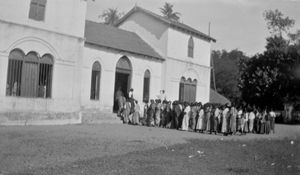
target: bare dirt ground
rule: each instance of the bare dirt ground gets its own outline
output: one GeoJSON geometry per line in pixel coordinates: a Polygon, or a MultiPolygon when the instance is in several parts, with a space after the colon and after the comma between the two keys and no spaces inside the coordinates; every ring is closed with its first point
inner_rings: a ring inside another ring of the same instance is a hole
{"type": "Polygon", "coordinates": [[[217,136],[213,135],[179,131],[166,129],[124,125],[114,125],[102,124],[100,125],[82,125],[48,126],[5,127],[0,125],[0,175],[13,174],[22,175],[43,174],[56,175],[61,174],[65,175],[88,174],[295,174],[300,173],[299,143],[300,135],[300,126],[276,125],[276,134],[262,135],[248,134],[244,136],[217,136]]]}

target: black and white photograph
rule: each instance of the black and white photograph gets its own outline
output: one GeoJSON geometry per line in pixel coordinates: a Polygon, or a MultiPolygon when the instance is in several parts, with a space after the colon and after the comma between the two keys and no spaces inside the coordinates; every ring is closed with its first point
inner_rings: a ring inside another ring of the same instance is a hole
{"type": "Polygon", "coordinates": [[[99,0],[0,0],[0,175],[293,175],[300,174],[300,0],[99,0]]]}

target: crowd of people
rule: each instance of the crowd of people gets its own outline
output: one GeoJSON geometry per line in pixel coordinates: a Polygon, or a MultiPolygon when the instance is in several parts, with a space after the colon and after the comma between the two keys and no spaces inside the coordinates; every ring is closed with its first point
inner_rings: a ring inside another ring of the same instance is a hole
{"type": "MultiPolygon", "coordinates": [[[[235,135],[243,135],[247,133],[266,134],[275,133],[275,119],[276,115],[274,111],[266,109],[262,110],[260,108],[237,106],[233,104],[224,104],[226,105],[208,103],[203,105],[201,102],[194,102],[194,103],[175,101],[171,102],[163,99],[150,100],[150,103],[145,103],[143,116],[140,115],[140,106],[137,100],[134,100],[133,96],[130,96],[124,104],[120,104],[118,115],[122,118],[124,123],[136,125],[142,125],[150,127],[158,127],[188,131],[212,134],[235,135]]],[[[165,96],[161,96],[160,97],[165,98],[165,96]]]]}

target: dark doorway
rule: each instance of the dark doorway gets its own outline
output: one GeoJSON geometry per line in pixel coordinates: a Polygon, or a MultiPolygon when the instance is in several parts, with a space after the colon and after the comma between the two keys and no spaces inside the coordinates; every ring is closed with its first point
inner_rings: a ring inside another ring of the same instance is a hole
{"type": "Polygon", "coordinates": [[[123,56],[118,62],[116,68],[115,80],[114,95],[114,99],[113,112],[117,112],[118,108],[118,104],[116,100],[116,93],[119,88],[121,88],[121,90],[126,99],[128,98],[128,92],[131,86],[131,72],[132,72],[131,68],[131,64],[129,60],[126,56],[123,56]]]}
{"type": "MultiPolygon", "coordinates": [[[[128,96],[129,86],[128,88],[130,74],[122,73],[120,73],[116,72],[115,91],[114,89],[114,92],[116,93],[119,87],[121,88],[121,90],[126,98],[127,100],[128,96]]],[[[115,99],[114,104],[113,110],[115,113],[118,109],[118,105],[116,100],[115,99]]],[[[115,97],[115,93],[114,95],[115,97]]]]}

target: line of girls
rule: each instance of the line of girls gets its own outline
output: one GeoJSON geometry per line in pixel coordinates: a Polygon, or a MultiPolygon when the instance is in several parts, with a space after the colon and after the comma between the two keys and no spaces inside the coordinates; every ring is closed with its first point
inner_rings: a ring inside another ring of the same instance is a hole
{"type": "Polygon", "coordinates": [[[260,110],[259,109],[236,107],[233,105],[225,104],[227,105],[214,104],[208,103],[202,106],[201,102],[197,103],[193,103],[174,101],[173,103],[170,101],[162,101],[158,99],[156,100],[151,100],[150,103],[144,106],[144,114],[142,118],[139,117],[135,117],[139,111],[134,111],[132,116],[124,123],[129,123],[139,125],[143,125],[151,127],[158,127],[182,130],[183,131],[190,131],[203,133],[216,134],[231,135],[251,133],[264,134],[268,134],[272,131],[275,132],[275,115],[274,111],[260,110]]]}

